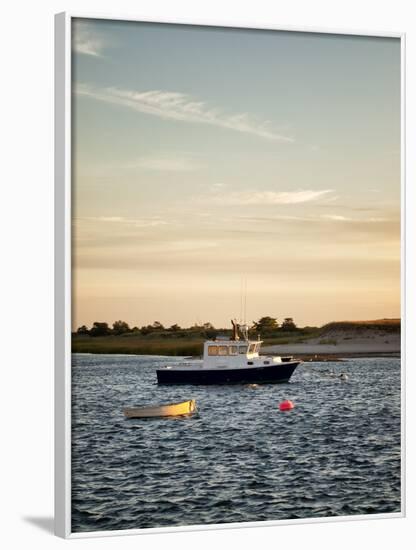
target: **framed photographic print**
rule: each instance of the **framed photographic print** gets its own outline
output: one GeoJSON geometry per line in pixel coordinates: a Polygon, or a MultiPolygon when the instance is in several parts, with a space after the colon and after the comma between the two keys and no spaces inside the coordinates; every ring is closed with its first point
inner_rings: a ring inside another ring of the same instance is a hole
{"type": "Polygon", "coordinates": [[[56,26],[56,534],[69,537],[319,521],[402,516],[404,479],[402,390],[404,378],[401,329],[403,308],[401,271],[403,236],[401,210],[404,194],[402,166],[404,36],[341,31],[266,29],[151,21],[58,14],[56,26]]]}

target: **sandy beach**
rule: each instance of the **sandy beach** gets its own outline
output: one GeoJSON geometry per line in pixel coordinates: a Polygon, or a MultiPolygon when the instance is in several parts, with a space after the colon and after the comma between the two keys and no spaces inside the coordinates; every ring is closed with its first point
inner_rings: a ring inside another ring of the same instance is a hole
{"type": "Polygon", "coordinates": [[[358,355],[363,356],[387,355],[400,354],[401,344],[401,337],[400,333],[389,333],[382,330],[373,330],[359,331],[338,329],[327,333],[324,337],[314,338],[304,342],[279,345],[264,346],[261,351],[281,355],[315,355],[351,356],[358,355]]]}

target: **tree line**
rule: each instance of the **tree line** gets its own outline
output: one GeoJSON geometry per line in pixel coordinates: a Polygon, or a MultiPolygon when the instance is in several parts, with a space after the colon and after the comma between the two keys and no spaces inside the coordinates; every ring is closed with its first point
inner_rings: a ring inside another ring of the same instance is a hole
{"type": "MultiPolygon", "coordinates": [[[[220,332],[225,333],[229,333],[230,329],[218,329],[214,327],[212,323],[208,322],[201,325],[196,324],[191,327],[182,328],[177,323],[165,328],[160,321],[155,321],[151,324],[140,327],[135,326],[131,328],[127,322],[119,320],[114,322],[111,327],[107,322],[94,322],[90,328],[85,325],[80,326],[76,331],[76,335],[86,335],[94,337],[102,336],[119,335],[134,333],[140,334],[144,336],[157,333],[199,333],[208,338],[214,337],[220,332]]],[[[265,336],[272,335],[276,333],[296,331],[299,330],[292,317],[287,317],[279,324],[277,319],[269,316],[265,316],[253,323],[250,330],[265,336]]]]}

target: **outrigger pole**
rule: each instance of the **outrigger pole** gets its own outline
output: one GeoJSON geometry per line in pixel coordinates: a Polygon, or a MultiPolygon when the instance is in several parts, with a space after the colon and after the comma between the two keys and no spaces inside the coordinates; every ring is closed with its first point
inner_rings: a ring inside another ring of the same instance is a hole
{"type": "Polygon", "coordinates": [[[235,320],[231,320],[231,321],[233,328],[232,340],[234,341],[238,341],[239,340],[238,331],[238,325],[236,321],[235,320]]]}

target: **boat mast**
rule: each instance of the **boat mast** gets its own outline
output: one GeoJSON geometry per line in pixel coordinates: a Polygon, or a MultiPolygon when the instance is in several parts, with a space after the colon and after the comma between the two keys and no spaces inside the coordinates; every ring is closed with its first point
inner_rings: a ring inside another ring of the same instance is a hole
{"type": "Polygon", "coordinates": [[[248,328],[247,324],[239,324],[237,326],[243,338],[247,343],[249,339],[248,334],[248,328]]]}
{"type": "Polygon", "coordinates": [[[248,342],[248,328],[246,319],[247,311],[247,279],[241,279],[240,296],[240,318],[238,323],[236,320],[231,320],[233,328],[232,340],[236,341],[240,339],[239,332],[245,341],[248,342]]]}

